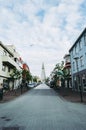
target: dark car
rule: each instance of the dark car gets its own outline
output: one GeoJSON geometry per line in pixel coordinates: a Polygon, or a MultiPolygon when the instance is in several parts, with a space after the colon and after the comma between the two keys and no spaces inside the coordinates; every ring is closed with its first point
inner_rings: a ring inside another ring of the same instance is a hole
{"type": "Polygon", "coordinates": [[[50,81],[50,87],[53,88],[54,86],[54,81],[50,81]]]}

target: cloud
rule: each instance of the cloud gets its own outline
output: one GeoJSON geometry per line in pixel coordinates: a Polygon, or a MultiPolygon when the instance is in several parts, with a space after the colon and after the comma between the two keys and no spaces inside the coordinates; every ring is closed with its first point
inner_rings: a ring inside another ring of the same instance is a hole
{"type": "Polygon", "coordinates": [[[69,0],[71,1],[65,0],[48,0],[50,1],[44,0],[37,0],[39,1],[33,0],[6,0],[6,2],[3,2],[3,0],[0,0],[0,41],[1,41],[5,44],[14,44],[21,55],[25,61],[26,62],[27,62],[30,67],[32,73],[36,75],[40,75],[41,73],[41,66],[43,61],[45,63],[46,75],[49,75],[53,68],[55,64],[62,61],[65,54],[66,53],[68,53],[69,48],[70,48],[77,38],[80,33],[84,28],[86,24],[85,22],[86,20],[85,16],[86,8],[85,0],[76,1],[74,0],[69,0]]]}

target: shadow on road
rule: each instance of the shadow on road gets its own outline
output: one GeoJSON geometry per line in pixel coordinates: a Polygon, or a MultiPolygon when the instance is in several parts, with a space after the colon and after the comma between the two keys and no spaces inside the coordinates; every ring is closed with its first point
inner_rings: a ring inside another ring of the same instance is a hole
{"type": "Polygon", "coordinates": [[[57,96],[57,93],[52,89],[34,89],[30,91],[29,95],[38,96],[57,96]]]}

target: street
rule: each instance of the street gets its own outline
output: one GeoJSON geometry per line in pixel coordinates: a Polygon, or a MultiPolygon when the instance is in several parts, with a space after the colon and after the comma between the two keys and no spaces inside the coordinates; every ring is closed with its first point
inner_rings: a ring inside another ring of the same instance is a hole
{"type": "Polygon", "coordinates": [[[0,104],[0,130],[86,130],[86,105],[78,103],[72,103],[65,100],[59,97],[59,96],[54,90],[50,88],[46,85],[44,84],[42,84],[33,89],[21,96],[12,101],[5,103],[0,104]]]}

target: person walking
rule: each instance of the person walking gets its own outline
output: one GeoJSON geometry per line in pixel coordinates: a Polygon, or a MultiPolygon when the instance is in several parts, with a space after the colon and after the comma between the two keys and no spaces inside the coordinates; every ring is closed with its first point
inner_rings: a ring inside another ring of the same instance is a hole
{"type": "Polygon", "coordinates": [[[21,84],[21,88],[20,86],[21,90],[21,94],[22,94],[23,84],[22,82],[21,84]]]}

